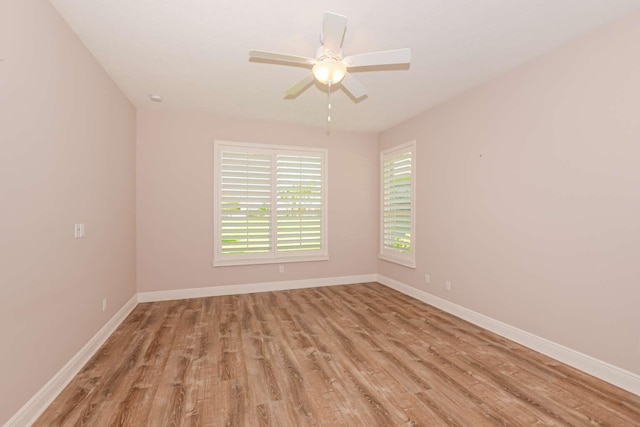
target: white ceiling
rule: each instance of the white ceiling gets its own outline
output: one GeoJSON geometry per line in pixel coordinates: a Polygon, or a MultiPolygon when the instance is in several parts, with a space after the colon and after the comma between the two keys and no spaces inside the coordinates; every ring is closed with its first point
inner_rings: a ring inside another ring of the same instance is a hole
{"type": "Polygon", "coordinates": [[[294,99],[284,99],[284,92],[307,73],[305,68],[248,61],[249,48],[313,57],[318,46],[324,10],[346,15],[348,20],[343,46],[344,55],[408,47],[413,51],[409,69],[358,72],[353,74],[368,88],[369,96],[355,103],[341,88],[332,93],[333,115],[332,128],[376,132],[389,128],[480,83],[596,27],[640,9],[639,0],[326,0],[50,0],[132,102],[139,108],[194,112],[324,126],[326,118],[326,87],[314,84],[294,99]],[[148,94],[160,94],[165,100],[160,104],[150,102],[148,94]]]}

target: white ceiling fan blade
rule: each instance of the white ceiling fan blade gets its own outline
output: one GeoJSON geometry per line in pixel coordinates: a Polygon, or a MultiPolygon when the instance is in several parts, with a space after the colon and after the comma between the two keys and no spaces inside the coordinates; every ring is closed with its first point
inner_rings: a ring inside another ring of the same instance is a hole
{"type": "Polygon", "coordinates": [[[354,55],[343,58],[343,63],[348,67],[374,66],[379,65],[384,65],[403,64],[410,63],[411,57],[411,50],[408,48],[394,50],[382,51],[354,55]]]}
{"type": "Polygon", "coordinates": [[[310,58],[293,55],[283,54],[265,51],[255,50],[250,50],[249,53],[250,58],[255,58],[271,60],[282,62],[295,63],[299,63],[303,64],[312,65],[317,62],[315,58],[310,58]]]}
{"type": "Polygon", "coordinates": [[[367,94],[367,90],[361,82],[354,77],[349,73],[347,73],[341,82],[343,86],[355,99],[359,99],[367,94]]]}
{"type": "Polygon", "coordinates": [[[341,48],[347,22],[347,17],[329,12],[325,12],[323,26],[322,41],[325,51],[328,50],[332,51],[334,55],[338,55],[341,48]]]}
{"type": "Polygon", "coordinates": [[[313,73],[308,73],[304,78],[299,81],[286,91],[284,92],[288,96],[293,96],[297,94],[302,90],[312,83],[315,79],[313,73]]]}

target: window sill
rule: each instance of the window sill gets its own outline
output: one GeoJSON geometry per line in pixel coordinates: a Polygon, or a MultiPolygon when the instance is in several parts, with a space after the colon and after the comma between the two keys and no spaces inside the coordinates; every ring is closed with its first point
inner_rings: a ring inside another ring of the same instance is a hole
{"type": "Polygon", "coordinates": [[[327,255],[313,255],[311,256],[301,256],[282,258],[245,259],[238,259],[216,260],[212,262],[213,267],[232,266],[252,265],[269,264],[296,263],[294,262],[305,262],[326,261],[331,258],[327,255]]]}
{"type": "Polygon", "coordinates": [[[379,258],[383,260],[401,265],[407,267],[416,269],[416,265],[415,260],[411,260],[397,257],[395,257],[385,254],[379,254],[379,258]]]}

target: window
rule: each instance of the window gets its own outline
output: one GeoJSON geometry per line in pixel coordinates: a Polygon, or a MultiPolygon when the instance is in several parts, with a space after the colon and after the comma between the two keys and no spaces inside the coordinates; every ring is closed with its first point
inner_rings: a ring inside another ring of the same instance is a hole
{"type": "Polygon", "coordinates": [[[328,259],[327,230],[326,175],[327,151],[321,149],[216,141],[214,145],[215,168],[214,183],[214,266],[324,260],[328,259]]]}
{"type": "Polygon", "coordinates": [[[386,150],[381,153],[381,209],[380,258],[410,267],[415,268],[415,168],[414,164],[415,156],[415,140],[386,150]]]}

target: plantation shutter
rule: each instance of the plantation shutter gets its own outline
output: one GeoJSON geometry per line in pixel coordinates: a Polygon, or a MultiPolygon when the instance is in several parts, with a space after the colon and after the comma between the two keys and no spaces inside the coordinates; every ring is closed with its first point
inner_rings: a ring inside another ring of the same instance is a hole
{"type": "Polygon", "coordinates": [[[322,250],[323,222],[323,176],[323,156],[310,154],[277,154],[276,165],[277,208],[276,219],[276,248],[277,252],[298,251],[322,250]]]}
{"type": "Polygon", "coordinates": [[[414,210],[413,193],[413,182],[414,168],[413,164],[414,144],[407,144],[393,151],[383,153],[382,160],[382,218],[381,255],[385,255],[411,263],[415,261],[413,247],[414,210]]]}
{"type": "Polygon", "coordinates": [[[327,176],[327,149],[246,143],[226,141],[214,141],[214,223],[213,266],[262,264],[280,262],[321,261],[328,259],[326,182],[327,176]]]}
{"type": "Polygon", "coordinates": [[[268,153],[248,151],[222,151],[221,155],[220,204],[221,224],[220,228],[221,248],[221,254],[256,253],[271,252],[271,230],[272,200],[271,184],[272,178],[272,156],[268,153]]]}

